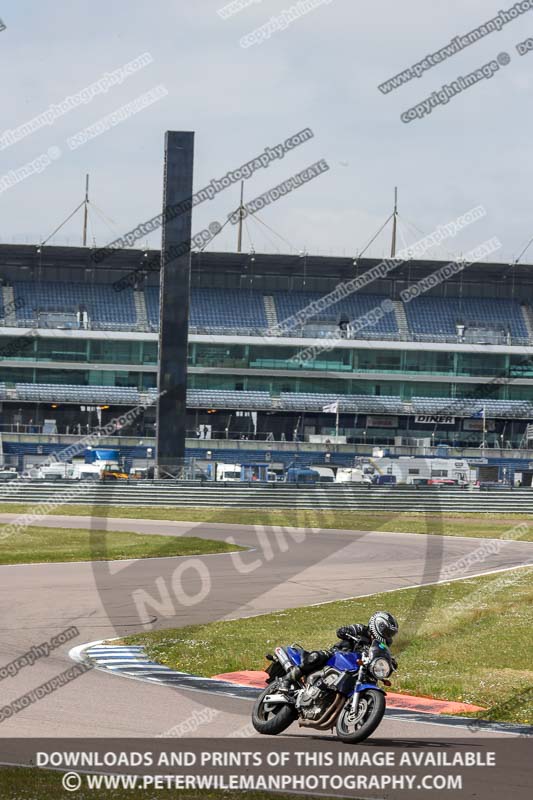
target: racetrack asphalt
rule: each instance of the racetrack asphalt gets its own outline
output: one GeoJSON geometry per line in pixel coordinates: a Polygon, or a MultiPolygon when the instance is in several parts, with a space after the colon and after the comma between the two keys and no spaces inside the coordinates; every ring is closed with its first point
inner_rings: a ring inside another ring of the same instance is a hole
{"type": "MultiPolygon", "coordinates": [[[[0,708],[73,666],[68,653],[74,645],[116,637],[141,630],[175,627],[218,619],[239,617],[441,581],[443,568],[477,550],[483,542],[494,542],[494,552],[468,566],[463,576],[492,572],[533,563],[533,543],[396,533],[319,530],[298,533],[260,526],[61,516],[49,516],[35,524],[57,527],[106,529],[175,536],[190,534],[209,539],[228,539],[252,549],[243,553],[98,563],[87,562],[0,566],[0,667],[74,624],[80,631],[79,637],[0,682],[0,708]],[[189,603],[193,596],[203,597],[200,603],[189,603]],[[200,579],[209,581],[205,594],[200,579]],[[158,601],[144,604],[147,595],[158,601]]],[[[144,737],[160,736],[208,709],[217,710],[195,731],[195,736],[222,737],[239,730],[249,734],[251,702],[129,680],[92,670],[0,723],[3,754],[9,754],[9,737],[144,737]]],[[[467,736],[469,730],[417,719],[386,717],[376,735],[382,741],[400,738],[421,740],[467,736]]],[[[295,725],[286,734],[290,736],[308,736],[295,725]]],[[[11,522],[17,515],[0,514],[0,522],[11,522]]],[[[489,730],[476,735],[495,736],[489,730]]],[[[286,631],[290,640],[290,614],[286,631]]]]}

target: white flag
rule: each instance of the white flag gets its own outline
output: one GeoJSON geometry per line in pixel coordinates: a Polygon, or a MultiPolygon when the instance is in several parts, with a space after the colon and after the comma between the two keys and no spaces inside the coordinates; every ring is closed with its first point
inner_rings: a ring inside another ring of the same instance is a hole
{"type": "Polygon", "coordinates": [[[323,408],[322,409],[324,413],[331,413],[338,414],[339,403],[338,399],[336,402],[323,406],[323,408]]]}

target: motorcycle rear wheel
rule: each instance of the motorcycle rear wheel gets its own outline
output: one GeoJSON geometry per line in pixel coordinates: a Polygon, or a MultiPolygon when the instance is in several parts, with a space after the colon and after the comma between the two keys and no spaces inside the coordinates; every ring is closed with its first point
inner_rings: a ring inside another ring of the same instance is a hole
{"type": "Polygon", "coordinates": [[[352,705],[352,699],[349,700],[342,710],[336,722],[336,732],[341,741],[348,743],[357,743],[367,738],[376,730],[384,715],[386,706],[384,694],[380,691],[372,689],[362,691],[359,700],[358,713],[354,719],[351,711],[352,705]]]}
{"type": "Polygon", "coordinates": [[[272,684],[260,694],[255,703],[252,712],[252,723],[254,728],[260,733],[266,735],[276,735],[280,733],[290,726],[297,718],[297,713],[293,706],[286,704],[279,704],[271,706],[268,708],[265,707],[264,698],[269,694],[273,694],[276,690],[275,684],[272,684]]]}

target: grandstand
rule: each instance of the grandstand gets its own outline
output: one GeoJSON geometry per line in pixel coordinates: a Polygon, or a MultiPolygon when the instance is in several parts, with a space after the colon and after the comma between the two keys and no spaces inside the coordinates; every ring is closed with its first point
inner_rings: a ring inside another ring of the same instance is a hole
{"type": "Polygon", "coordinates": [[[528,344],[529,338],[524,309],[517,300],[473,297],[463,298],[449,298],[419,297],[404,305],[410,333],[414,336],[424,337],[426,341],[433,341],[435,336],[450,337],[457,336],[457,326],[463,326],[466,332],[471,329],[505,337],[509,336],[511,342],[528,344]]]}
{"type": "Polygon", "coordinates": [[[17,312],[17,323],[23,326],[47,326],[49,315],[70,318],[74,321],[80,309],[86,310],[91,323],[91,328],[105,330],[129,330],[136,326],[138,322],[134,301],[134,295],[131,289],[121,291],[119,301],[110,293],[108,285],[69,283],[41,280],[34,282],[22,282],[18,281],[13,284],[13,295],[17,312]]]}
{"type": "MultiPolygon", "coordinates": [[[[214,439],[304,443],[314,436],[334,441],[336,417],[322,409],[338,402],[338,432],[345,447],[412,446],[447,444],[456,448],[487,446],[517,450],[524,443],[524,433],[533,413],[533,267],[477,263],[408,303],[402,300],[402,291],[439,268],[439,262],[407,261],[368,287],[306,314],[305,310],[337,287],[380,263],[373,259],[335,258],[193,252],[188,364],[189,381],[187,426],[191,453],[206,445],[192,442],[205,425],[214,439]],[[297,357],[307,347],[314,347],[312,358],[302,360],[297,357]]],[[[54,420],[58,434],[86,430],[156,396],[157,350],[159,315],[158,253],[132,250],[114,251],[106,262],[97,263],[90,249],[0,245],[0,373],[1,431],[7,445],[11,434],[41,435],[45,420],[54,420]]],[[[155,414],[149,406],[123,435],[153,438],[155,414]]]]}
{"type": "MultiPolygon", "coordinates": [[[[384,295],[354,295],[334,303],[323,311],[315,312],[305,324],[291,319],[324,296],[316,292],[275,292],[264,294],[258,291],[242,289],[238,291],[220,288],[193,288],[191,294],[190,328],[192,332],[214,334],[246,333],[260,336],[271,335],[291,337],[327,337],[341,320],[356,321],[380,307],[388,298],[384,295]],[[281,322],[291,322],[291,328],[284,329],[281,322]]],[[[147,285],[136,290],[128,288],[112,293],[108,284],[64,283],[42,280],[34,283],[18,281],[11,286],[5,286],[0,303],[0,321],[5,327],[8,323],[20,327],[83,327],[77,318],[80,309],[87,312],[87,328],[94,330],[157,331],[159,324],[159,287],[147,285]],[[10,302],[16,307],[16,318],[6,320],[5,309],[10,302]]],[[[482,297],[454,298],[419,297],[407,303],[398,300],[396,308],[358,330],[356,338],[413,341],[470,341],[472,330],[477,337],[491,337],[495,341],[481,343],[531,344],[532,311],[529,305],[515,300],[482,297]]]]}

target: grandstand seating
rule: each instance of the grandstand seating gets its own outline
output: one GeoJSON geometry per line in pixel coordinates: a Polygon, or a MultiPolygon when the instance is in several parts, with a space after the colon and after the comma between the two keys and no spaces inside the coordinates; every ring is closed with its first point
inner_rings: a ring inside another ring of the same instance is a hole
{"type": "MultiPolygon", "coordinates": [[[[478,416],[484,407],[488,418],[533,418],[533,401],[459,398],[414,397],[408,403],[395,396],[343,395],[320,393],[297,393],[283,392],[274,401],[268,391],[235,390],[188,389],[187,394],[187,407],[192,408],[211,408],[237,410],[267,410],[274,409],[299,412],[306,411],[321,413],[324,406],[330,405],[339,400],[339,411],[343,413],[452,415],[464,417],[478,416]]],[[[136,405],[144,401],[155,402],[158,389],[152,388],[143,393],[134,387],[97,386],[89,385],[15,383],[16,399],[28,402],[125,405],[136,405]]],[[[0,400],[11,399],[5,383],[0,383],[0,400]]]]}
{"type": "Polygon", "coordinates": [[[420,297],[412,300],[404,305],[406,316],[411,333],[424,336],[438,335],[454,337],[457,333],[456,324],[462,324],[466,326],[481,327],[508,332],[515,338],[528,339],[528,333],[519,302],[507,299],[473,297],[469,298],[452,298],[420,297]]]}
{"type": "MultiPolygon", "coordinates": [[[[23,401],[53,403],[53,402],[122,405],[137,405],[143,399],[138,389],[133,387],[98,386],[90,385],[15,383],[16,399],[23,401]]],[[[272,408],[272,399],[267,391],[210,390],[190,389],[187,393],[187,402],[190,407],[199,408],[221,408],[250,410],[272,408]]],[[[157,389],[153,388],[145,393],[153,403],[157,396],[157,389]]],[[[6,383],[0,383],[0,399],[6,399],[6,383]]]]}
{"type": "MultiPolygon", "coordinates": [[[[354,293],[323,310],[312,314],[309,321],[313,323],[321,321],[337,324],[342,317],[355,322],[371,311],[379,307],[387,298],[381,295],[354,293]]],[[[276,307],[278,319],[280,323],[296,314],[310,304],[322,299],[323,295],[317,292],[276,292],[272,294],[276,307]]],[[[361,335],[381,333],[387,337],[399,333],[395,315],[392,308],[389,313],[385,313],[375,324],[368,324],[361,328],[361,335]]]]}
{"type": "MultiPolygon", "coordinates": [[[[315,452],[276,450],[269,447],[266,451],[264,445],[257,443],[257,450],[247,449],[244,454],[234,449],[229,449],[216,448],[216,460],[229,464],[240,464],[244,462],[265,462],[266,452],[271,462],[281,463],[286,467],[292,464],[300,467],[324,465],[323,454],[315,452]]],[[[353,466],[354,457],[352,453],[337,453],[333,452],[329,454],[328,466],[353,466]]],[[[188,447],[186,451],[187,457],[192,457],[200,461],[206,461],[206,449],[200,448],[188,447]]]]}
{"type": "MultiPolygon", "coordinates": [[[[90,329],[128,330],[139,327],[133,289],[128,287],[117,293],[105,284],[43,282],[16,282],[13,287],[16,301],[21,302],[15,314],[20,325],[54,325],[53,317],[48,323],[43,317],[43,312],[60,317],[61,313],[74,315],[81,305],[87,307],[90,329]]],[[[514,300],[495,298],[440,298],[423,296],[404,304],[409,336],[422,341],[456,338],[458,325],[510,335],[516,343],[526,343],[530,338],[520,303],[514,300]]],[[[259,291],[204,288],[193,288],[191,292],[190,327],[192,331],[215,333],[230,332],[262,335],[268,327],[263,293],[259,291]]],[[[329,335],[332,326],[336,326],[342,317],[354,322],[382,304],[386,297],[381,295],[356,293],[309,317],[307,335],[329,335]]],[[[303,291],[287,292],[272,292],[279,324],[290,318],[311,303],[324,297],[320,293],[303,291]]],[[[391,309],[373,324],[365,324],[357,333],[357,337],[390,339],[400,337],[395,313],[391,309]]],[[[147,286],[144,291],[149,329],[157,330],[159,323],[159,286],[147,286]]],[[[0,292],[0,320],[5,315],[0,292]]],[[[302,333],[302,324],[293,329],[295,334],[302,333]]]]}
{"type": "MultiPolygon", "coordinates": [[[[267,325],[263,299],[263,295],[259,292],[248,290],[235,291],[227,289],[202,288],[191,290],[190,306],[190,327],[217,332],[221,332],[229,329],[253,331],[260,333],[266,329],[267,325]]],[[[150,286],[145,289],[145,295],[147,314],[150,325],[156,328],[159,324],[159,288],[150,286]]]]}
{"type": "Polygon", "coordinates": [[[522,400],[500,400],[492,399],[452,398],[412,397],[412,404],[415,414],[438,415],[452,415],[468,417],[473,415],[480,416],[484,408],[487,417],[516,417],[523,418],[533,416],[533,402],[522,400]]]}
{"type": "Polygon", "coordinates": [[[288,410],[321,412],[324,406],[333,404],[338,400],[340,413],[399,414],[454,415],[465,417],[473,416],[485,408],[487,417],[516,417],[520,418],[533,417],[533,402],[518,400],[473,399],[426,397],[413,397],[411,402],[406,402],[395,396],[345,395],[310,393],[289,393],[283,392],[280,396],[279,408],[288,410]]]}
{"type": "Polygon", "coordinates": [[[256,409],[268,409],[272,408],[272,400],[268,391],[211,390],[191,389],[187,393],[187,403],[189,407],[206,408],[214,407],[219,408],[253,410],[256,409]]]}
{"type": "Polygon", "coordinates": [[[147,286],[144,292],[147,316],[150,326],[156,329],[159,327],[159,311],[160,293],[159,286],[147,286]]]}
{"type": "Polygon", "coordinates": [[[15,301],[19,301],[20,305],[17,309],[17,319],[25,324],[32,325],[38,318],[39,312],[67,312],[75,314],[81,305],[86,307],[89,317],[90,327],[108,327],[112,329],[129,328],[135,326],[137,319],[132,288],[128,287],[119,293],[114,292],[111,286],[100,284],[87,284],[60,282],[15,282],[14,287],[15,301]]]}
{"type": "Polygon", "coordinates": [[[339,395],[315,393],[295,393],[281,392],[280,397],[280,407],[289,410],[306,410],[320,412],[324,406],[332,404],[339,400],[339,412],[356,413],[401,413],[404,405],[399,397],[391,396],[349,395],[339,395]]]}
{"type": "Polygon", "coordinates": [[[217,329],[232,328],[242,328],[264,330],[267,324],[262,293],[248,290],[235,291],[227,289],[216,289],[204,288],[191,290],[190,325],[194,327],[217,329]]]}
{"type": "Polygon", "coordinates": [[[65,384],[40,384],[16,383],[17,398],[24,401],[43,402],[66,402],[98,404],[111,404],[134,405],[139,402],[140,396],[137,388],[106,386],[85,386],[65,384]]]}

